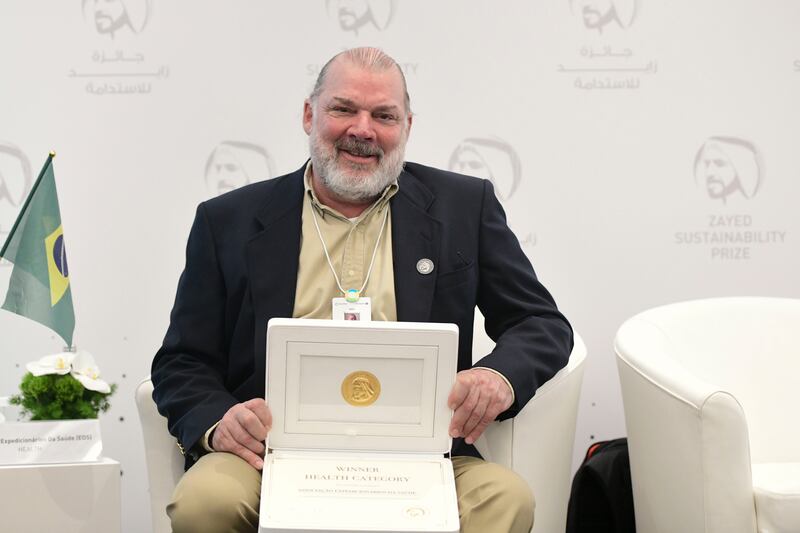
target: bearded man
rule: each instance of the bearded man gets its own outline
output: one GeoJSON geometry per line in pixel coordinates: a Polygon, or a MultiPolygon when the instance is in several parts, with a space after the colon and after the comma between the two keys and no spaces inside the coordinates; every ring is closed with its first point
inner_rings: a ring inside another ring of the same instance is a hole
{"type": "Polygon", "coordinates": [[[716,136],[708,138],[697,154],[695,160],[695,178],[698,183],[705,185],[708,196],[713,199],[719,199],[724,205],[728,198],[738,192],[745,198],[752,198],[759,189],[762,179],[763,164],[760,154],[754,145],[750,141],[731,137],[716,136]]]}
{"type": "Polygon", "coordinates": [[[393,59],[375,48],[357,48],[337,54],[321,71],[314,90],[304,104],[303,127],[309,137],[310,160],[294,173],[246,186],[200,204],[188,241],[186,266],[180,280],[169,329],[153,363],[154,398],[186,457],[186,470],[167,509],[174,531],[256,531],[265,441],[273,420],[264,398],[266,324],[271,317],[333,318],[332,301],[350,291],[369,297],[372,305],[359,311],[376,320],[455,323],[459,326],[458,373],[447,403],[455,411],[448,431],[455,438],[452,450],[462,532],[529,532],[533,519],[533,499],[527,484],[511,471],[481,459],[472,445],[491,421],[515,416],[543,383],[565,365],[572,347],[572,330],[537,277],[509,227],[489,181],[404,162],[404,150],[413,120],[404,74],[393,59]],[[475,305],[482,310],[488,335],[497,342],[495,349],[473,365],[471,349],[475,305]]]}

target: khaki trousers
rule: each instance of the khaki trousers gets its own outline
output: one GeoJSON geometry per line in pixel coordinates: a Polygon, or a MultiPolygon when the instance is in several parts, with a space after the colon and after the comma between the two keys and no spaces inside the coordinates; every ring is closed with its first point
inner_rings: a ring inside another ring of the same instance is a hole
{"type": "MultiPolygon", "coordinates": [[[[261,473],[234,454],[214,452],[203,456],[179,481],[167,510],[174,532],[183,533],[257,532],[261,481],[261,473]]],[[[453,463],[461,529],[465,533],[528,533],[533,525],[534,499],[527,483],[512,471],[496,464],[470,457],[453,457],[453,463]]]]}

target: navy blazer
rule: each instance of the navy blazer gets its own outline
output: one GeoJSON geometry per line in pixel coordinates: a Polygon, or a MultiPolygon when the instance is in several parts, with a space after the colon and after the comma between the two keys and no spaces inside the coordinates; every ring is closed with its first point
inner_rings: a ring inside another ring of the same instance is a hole
{"type": "MultiPolygon", "coordinates": [[[[246,186],[200,204],[188,239],[185,268],[180,278],[168,332],[152,363],[153,398],[183,450],[193,450],[206,431],[234,404],[265,395],[266,324],[271,317],[292,317],[301,239],[304,167],[290,174],[246,186]]],[[[572,347],[572,329],[545,288],[540,284],[514,233],[507,226],[505,215],[490,182],[408,162],[398,179],[399,189],[391,200],[392,246],[397,317],[399,321],[454,323],[459,327],[458,370],[472,367],[472,336],[475,305],[483,312],[487,334],[497,343],[492,353],[483,357],[477,365],[495,369],[508,378],[515,392],[515,403],[497,418],[511,418],[526,404],[540,386],[566,364],[572,347]],[[432,274],[421,275],[415,266],[421,258],[431,259],[435,266],[432,274]]],[[[473,455],[477,453],[461,441],[454,443],[453,453],[473,455]]],[[[196,458],[196,453],[187,454],[187,468],[196,458]]]]}

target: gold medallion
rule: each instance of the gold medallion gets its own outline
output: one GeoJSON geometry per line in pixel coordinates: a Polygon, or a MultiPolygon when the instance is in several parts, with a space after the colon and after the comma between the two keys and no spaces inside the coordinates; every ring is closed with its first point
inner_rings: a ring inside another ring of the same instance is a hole
{"type": "Polygon", "coordinates": [[[377,400],[380,394],[381,388],[378,378],[372,373],[365,371],[355,371],[346,376],[341,385],[341,392],[342,396],[347,403],[354,406],[369,406],[377,400]]]}

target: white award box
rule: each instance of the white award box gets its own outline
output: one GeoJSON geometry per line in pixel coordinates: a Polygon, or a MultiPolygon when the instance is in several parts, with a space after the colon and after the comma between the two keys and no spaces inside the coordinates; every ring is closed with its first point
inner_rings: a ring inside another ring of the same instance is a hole
{"type": "Polygon", "coordinates": [[[448,455],[451,444],[448,430],[451,414],[446,401],[455,378],[457,362],[458,328],[451,324],[340,321],[299,319],[271,319],[267,330],[267,396],[273,419],[262,477],[259,533],[278,533],[363,531],[387,533],[412,532],[459,532],[459,523],[453,469],[448,455]]]}

